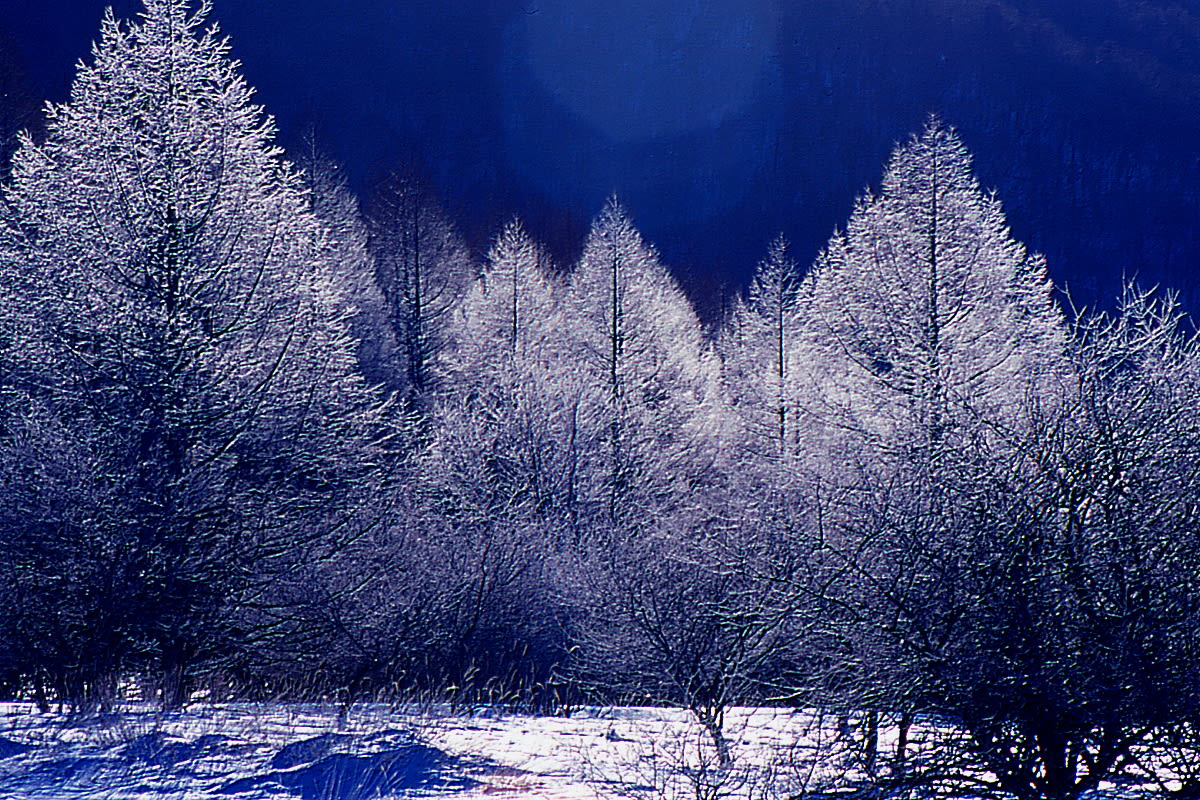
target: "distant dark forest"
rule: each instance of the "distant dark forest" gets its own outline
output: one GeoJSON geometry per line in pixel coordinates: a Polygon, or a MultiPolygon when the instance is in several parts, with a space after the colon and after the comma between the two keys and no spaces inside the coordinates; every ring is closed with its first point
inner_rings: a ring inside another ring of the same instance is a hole
{"type": "MultiPolygon", "coordinates": [[[[1200,132],[1200,8],[1189,2],[1014,0],[962,3],[939,0],[841,0],[747,5],[778,21],[772,49],[753,103],[713,128],[625,143],[567,111],[531,76],[518,32],[537,9],[527,3],[457,1],[395,11],[303,3],[222,9],[222,21],[263,101],[280,120],[284,141],[297,145],[312,124],[360,196],[398,164],[419,162],[477,255],[485,251],[496,228],[516,213],[562,262],[574,260],[588,221],[610,191],[617,190],[707,321],[716,321],[731,293],[744,289],[767,241],[785,232],[802,264],[813,259],[892,147],[933,112],[952,122],[976,153],[981,183],[998,191],[1018,239],[1047,256],[1051,278],[1083,303],[1109,305],[1124,276],[1178,290],[1187,309],[1196,307],[1200,256],[1200,163],[1195,148],[1200,132]],[[294,58],[298,45],[310,58],[294,58]]],[[[6,81],[0,123],[6,136],[29,120],[43,98],[63,99],[72,64],[85,53],[102,6],[51,0],[35,14],[15,2],[0,10],[0,81],[6,81]]],[[[690,3],[644,5],[666,19],[698,13],[690,3]]],[[[617,73],[606,77],[638,102],[638,76],[617,73]]],[[[118,2],[118,16],[136,14],[136,3],[118,2]]]]}

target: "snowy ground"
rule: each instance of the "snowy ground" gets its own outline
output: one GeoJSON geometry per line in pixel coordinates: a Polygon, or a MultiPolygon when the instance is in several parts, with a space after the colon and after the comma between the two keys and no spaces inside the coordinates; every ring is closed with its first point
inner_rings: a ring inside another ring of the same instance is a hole
{"type": "Polygon", "coordinates": [[[811,715],[769,709],[735,709],[727,721],[738,763],[734,771],[715,771],[710,745],[685,712],[661,709],[582,709],[567,717],[530,717],[495,713],[451,714],[442,709],[397,710],[382,706],[358,706],[340,720],[334,707],[310,705],[204,705],[176,715],[135,707],[107,717],[69,724],[59,715],[42,715],[26,704],[0,704],[0,798],[103,798],[107,800],[180,800],[205,798],[335,800],[435,796],[465,800],[540,798],[547,800],[599,800],[652,797],[667,800],[716,800],[733,796],[763,800],[787,793],[778,790],[805,782],[803,750],[831,732],[833,725],[816,725],[811,715]]]}

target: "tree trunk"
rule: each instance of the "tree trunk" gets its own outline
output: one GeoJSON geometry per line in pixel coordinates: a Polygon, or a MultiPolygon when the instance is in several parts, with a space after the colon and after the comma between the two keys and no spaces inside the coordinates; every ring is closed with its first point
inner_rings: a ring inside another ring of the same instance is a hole
{"type": "Polygon", "coordinates": [[[913,721],[911,712],[903,712],[898,723],[898,734],[893,766],[893,775],[896,780],[901,781],[905,778],[907,767],[907,751],[909,736],[913,721]]]}
{"type": "Polygon", "coordinates": [[[160,699],[162,710],[167,711],[178,711],[183,709],[187,702],[190,695],[187,684],[186,668],[183,659],[178,653],[167,651],[163,653],[161,676],[160,699]]]}
{"type": "Polygon", "coordinates": [[[692,709],[694,713],[711,740],[717,756],[718,768],[724,770],[732,765],[732,756],[728,740],[724,735],[723,725],[724,709],[692,709]]]}
{"type": "Polygon", "coordinates": [[[1039,757],[1041,761],[1044,774],[1042,786],[1042,795],[1049,800],[1071,800],[1077,792],[1075,769],[1068,755],[1068,745],[1065,737],[1058,731],[1050,729],[1043,729],[1036,734],[1039,757]]]}
{"type": "Polygon", "coordinates": [[[878,712],[873,710],[868,712],[863,724],[864,732],[863,752],[864,770],[870,776],[874,777],[876,771],[878,750],[879,719],[878,712]]]}

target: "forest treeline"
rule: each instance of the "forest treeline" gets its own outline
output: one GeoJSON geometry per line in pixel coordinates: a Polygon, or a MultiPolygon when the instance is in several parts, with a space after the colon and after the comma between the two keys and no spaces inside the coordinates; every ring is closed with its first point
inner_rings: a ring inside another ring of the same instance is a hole
{"type": "Polygon", "coordinates": [[[7,694],[84,711],[107,707],[131,684],[173,710],[195,697],[355,699],[414,695],[500,700],[554,710],[587,700],[681,704],[705,726],[721,763],[729,758],[722,716],[731,703],[764,702],[830,709],[855,731],[868,772],[893,788],[987,791],[1019,798],[1072,798],[1128,773],[1187,794],[1200,788],[1200,575],[1196,517],[1200,504],[1200,357],[1191,328],[1170,297],[1123,286],[1117,312],[1092,314],[1059,301],[1040,258],[1012,239],[998,199],[978,186],[963,142],[937,119],[893,151],[878,192],[865,194],[813,265],[798,266],[776,239],[718,330],[705,330],[669,272],[615,197],[595,217],[576,264],[558,264],[514,219],[477,260],[416,176],[399,171],[377,187],[364,211],[332,165],[312,151],[287,161],[221,37],[184,0],[148,0],[141,21],[108,19],[65,104],[49,106],[44,135],[17,147],[0,209],[0,679],[7,694]],[[914,724],[933,720],[955,734],[934,762],[907,737],[914,724]]]}

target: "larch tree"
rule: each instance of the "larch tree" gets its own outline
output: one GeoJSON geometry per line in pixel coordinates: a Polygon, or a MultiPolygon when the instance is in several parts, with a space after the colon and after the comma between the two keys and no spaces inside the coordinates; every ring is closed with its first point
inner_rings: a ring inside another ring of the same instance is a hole
{"type": "Polygon", "coordinates": [[[562,536],[575,527],[579,517],[581,464],[590,451],[586,444],[595,427],[587,424],[596,414],[596,394],[572,369],[560,302],[560,290],[549,255],[516,220],[505,227],[490,250],[482,273],[467,291],[448,328],[452,346],[446,362],[446,390],[440,398],[440,446],[443,467],[455,464],[465,483],[486,491],[489,501],[475,507],[493,509],[501,516],[532,515],[562,536]],[[464,436],[475,437],[475,447],[465,439],[450,447],[450,440],[464,436]]]}
{"type": "Polygon", "coordinates": [[[1024,394],[1055,378],[1063,363],[1064,322],[1052,297],[1043,257],[1030,253],[1011,237],[998,199],[982,190],[973,174],[970,155],[956,133],[932,118],[921,134],[895,149],[884,175],[881,193],[860,198],[844,232],[836,233],[804,282],[807,362],[817,392],[809,407],[818,448],[829,452],[830,440],[868,445],[871,452],[901,457],[916,450],[931,452],[942,446],[958,426],[982,415],[996,422],[1013,422],[1012,410],[1024,394]]]}
{"type": "Polygon", "coordinates": [[[467,291],[448,328],[452,345],[445,372],[446,390],[438,401],[439,425],[434,447],[436,465],[428,472],[444,483],[440,496],[454,504],[444,509],[461,531],[477,539],[481,533],[526,549],[525,558],[571,536],[578,517],[580,458],[585,449],[580,440],[589,427],[583,422],[594,405],[573,378],[562,344],[562,322],[554,265],[543,247],[529,236],[518,219],[506,225],[487,254],[484,270],[467,291]],[[536,544],[531,535],[543,537],[536,544]]]}
{"type": "Polygon", "coordinates": [[[530,237],[518,219],[506,225],[489,251],[483,271],[465,292],[452,320],[453,370],[467,381],[491,367],[499,367],[507,373],[514,364],[523,363],[527,358],[545,365],[554,356],[555,316],[557,312],[552,262],[546,250],[530,237]]]}
{"type": "Polygon", "coordinates": [[[618,201],[612,197],[594,222],[565,293],[566,330],[581,378],[605,394],[602,469],[593,478],[610,522],[618,527],[638,524],[683,501],[709,476],[720,435],[718,363],[704,339],[695,311],[652,247],[645,242],[618,201]]]}
{"type": "Polygon", "coordinates": [[[403,376],[400,372],[398,346],[384,295],[377,282],[376,262],[369,246],[369,234],[358,203],[339,164],[321,152],[312,133],[306,138],[297,162],[314,211],[327,230],[326,249],[327,271],[344,306],[342,310],[349,322],[351,335],[357,341],[357,353],[362,370],[369,379],[396,391],[403,387],[403,376]]]}
{"type": "MultiPolygon", "coordinates": [[[[956,482],[966,467],[962,454],[987,451],[996,457],[1027,428],[1030,403],[1054,403],[1069,373],[1064,320],[1053,299],[1043,260],[1013,239],[996,196],[983,191],[973,174],[970,155],[956,133],[932,118],[921,133],[894,149],[879,192],[859,199],[844,232],[835,234],[802,285],[802,368],[807,382],[803,448],[813,472],[829,484],[837,501],[821,512],[846,562],[845,607],[858,610],[845,619],[845,642],[890,641],[896,602],[904,604],[931,574],[915,566],[927,551],[952,554],[967,527],[956,482]]],[[[919,686],[885,647],[859,658],[862,682],[846,686],[860,693],[849,699],[860,708],[897,716],[893,776],[904,780],[908,767],[908,728],[921,702],[919,686]]],[[[877,741],[873,721],[865,732],[865,741],[877,741]]]]}
{"type": "Polygon", "coordinates": [[[725,433],[718,363],[705,340],[695,313],[654,249],[642,239],[618,201],[611,199],[594,222],[562,300],[570,349],[579,380],[595,389],[597,406],[584,486],[590,501],[585,533],[561,569],[575,649],[568,667],[581,685],[601,698],[634,695],[651,702],[677,703],[689,709],[707,733],[713,758],[724,769],[733,759],[724,728],[724,712],[730,703],[751,691],[761,668],[788,636],[774,595],[752,584],[748,570],[731,570],[722,558],[737,535],[718,466],[725,433]]]}
{"type": "Polygon", "coordinates": [[[789,257],[787,240],[780,235],[770,245],[767,256],[759,263],[746,297],[736,299],[720,340],[724,381],[733,412],[741,423],[744,446],[751,461],[779,461],[795,455],[799,432],[800,388],[797,360],[803,353],[798,340],[801,328],[800,277],[796,263],[789,257]]]}
{"type": "Polygon", "coordinates": [[[87,677],[88,687],[54,686],[72,702],[101,701],[119,674],[135,668],[158,673],[163,706],[181,706],[196,666],[216,663],[240,635],[232,608],[259,598],[268,579],[354,526],[356,507],[381,470],[390,433],[380,401],[359,374],[339,288],[327,271],[328,235],[311,209],[299,179],[272,143],[273,123],[256,104],[216,28],[203,29],[208,4],[191,13],[186,0],[147,0],[141,20],[126,24],[107,14],[89,63],[81,64],[67,103],[49,107],[45,143],[22,142],[5,197],[9,215],[2,233],[4,284],[21,287],[16,306],[4,310],[32,320],[38,362],[25,365],[12,387],[30,407],[5,438],[5,483],[21,498],[20,512],[5,515],[4,580],[47,605],[30,602],[28,612],[49,609],[74,652],[111,646],[112,661],[87,677]],[[84,607],[60,608],[53,600],[66,588],[84,607]],[[57,474],[54,492],[42,492],[39,471],[57,474]],[[34,574],[31,553],[52,569],[52,576],[34,574]]]}
{"type": "Polygon", "coordinates": [[[547,654],[545,642],[556,641],[549,593],[541,579],[556,543],[570,536],[576,470],[572,465],[576,401],[556,359],[555,342],[560,337],[552,266],[545,252],[515,220],[503,229],[488,254],[483,271],[442,321],[443,345],[436,364],[440,387],[432,393],[427,446],[417,458],[408,513],[388,530],[394,567],[379,572],[368,594],[370,606],[351,609],[355,618],[389,609],[389,619],[418,621],[400,630],[381,625],[357,638],[372,642],[372,650],[403,650],[425,666],[410,668],[408,682],[453,683],[467,692],[476,680],[498,685],[526,679],[530,684],[545,681],[562,651],[547,654]],[[410,640],[405,647],[381,641],[400,633],[410,640]]]}

